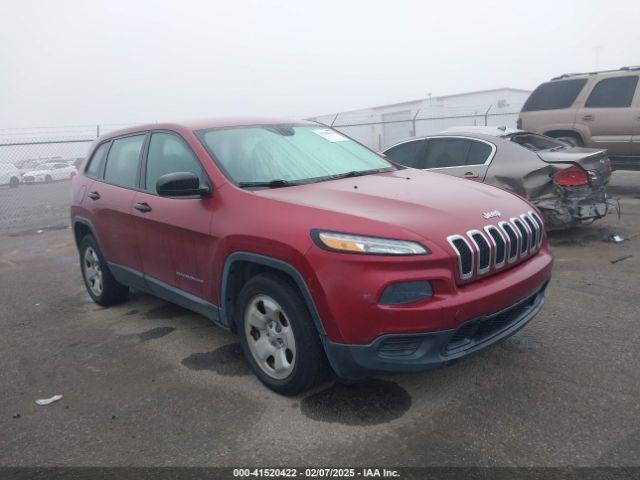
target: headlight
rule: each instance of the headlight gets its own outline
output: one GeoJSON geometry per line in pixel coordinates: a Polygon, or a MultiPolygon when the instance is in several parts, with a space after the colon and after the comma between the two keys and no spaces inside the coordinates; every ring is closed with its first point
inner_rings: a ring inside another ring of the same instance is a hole
{"type": "Polygon", "coordinates": [[[338,252],[349,253],[387,255],[414,255],[427,254],[431,253],[428,249],[417,243],[409,241],[354,235],[341,233],[320,231],[314,230],[312,236],[317,245],[324,249],[338,252]]]}

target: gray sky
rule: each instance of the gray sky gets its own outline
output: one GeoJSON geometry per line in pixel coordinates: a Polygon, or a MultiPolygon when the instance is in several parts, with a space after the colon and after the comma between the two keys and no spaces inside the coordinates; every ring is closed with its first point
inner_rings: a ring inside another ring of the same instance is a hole
{"type": "Polygon", "coordinates": [[[542,81],[560,73],[640,64],[640,1],[484,1],[302,1],[135,1],[63,1],[0,0],[0,128],[134,122],[235,115],[309,116],[419,98],[498,87],[533,88],[542,81]]]}

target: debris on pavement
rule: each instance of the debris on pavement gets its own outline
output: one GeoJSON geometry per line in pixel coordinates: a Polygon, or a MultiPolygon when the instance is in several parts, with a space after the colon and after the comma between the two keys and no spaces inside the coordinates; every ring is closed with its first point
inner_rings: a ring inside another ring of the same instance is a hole
{"type": "Polygon", "coordinates": [[[611,263],[614,264],[630,258],[634,256],[632,254],[628,254],[630,255],[627,255],[617,258],[613,260],[611,260],[611,263]]]}
{"type": "Polygon", "coordinates": [[[13,415],[13,419],[17,419],[21,417],[21,414],[19,413],[17,413],[13,415]]]}
{"type": "Polygon", "coordinates": [[[36,400],[36,404],[43,406],[46,405],[56,402],[62,399],[64,395],[58,394],[49,398],[36,400]]]}
{"type": "Polygon", "coordinates": [[[614,243],[622,243],[626,240],[621,235],[617,234],[613,234],[609,237],[609,241],[613,242],[614,243]]]}

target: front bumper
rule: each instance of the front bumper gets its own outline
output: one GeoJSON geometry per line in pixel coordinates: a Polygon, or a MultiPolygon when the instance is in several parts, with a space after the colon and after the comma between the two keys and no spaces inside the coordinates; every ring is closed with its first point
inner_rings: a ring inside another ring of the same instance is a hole
{"type": "Polygon", "coordinates": [[[325,350],[332,366],[338,376],[347,379],[359,379],[375,374],[422,371],[452,364],[492,346],[515,333],[527,324],[543,307],[547,281],[532,293],[509,307],[491,315],[476,318],[463,323],[455,329],[413,334],[384,334],[367,345],[351,345],[325,341],[325,350]]]}

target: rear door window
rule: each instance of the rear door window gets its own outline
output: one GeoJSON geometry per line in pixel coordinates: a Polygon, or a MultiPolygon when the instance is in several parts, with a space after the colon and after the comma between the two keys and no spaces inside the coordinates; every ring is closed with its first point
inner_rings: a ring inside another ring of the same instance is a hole
{"type": "Polygon", "coordinates": [[[472,141],[465,138],[429,138],[427,145],[425,159],[423,168],[431,169],[432,168],[445,168],[463,166],[467,164],[467,157],[472,141]]]}
{"type": "Polygon", "coordinates": [[[562,109],[571,107],[580,92],[586,84],[587,79],[573,79],[571,80],[555,81],[542,84],[534,90],[523,106],[522,111],[534,111],[543,110],[562,109]]]}
{"type": "Polygon", "coordinates": [[[137,187],[138,170],[141,154],[145,139],[145,134],[115,139],[109,152],[105,169],[104,180],[115,185],[132,188],[137,187]]]}
{"type": "Polygon", "coordinates": [[[630,107],[633,99],[638,81],[638,76],[625,76],[623,77],[614,77],[601,80],[594,87],[585,104],[585,108],[621,108],[630,107]]]}
{"type": "Polygon", "coordinates": [[[391,148],[383,153],[392,161],[404,166],[415,168],[424,168],[421,164],[422,157],[420,154],[425,141],[423,140],[416,140],[402,143],[391,148]]]}
{"type": "Polygon", "coordinates": [[[199,177],[202,184],[205,178],[201,165],[193,152],[181,138],[174,134],[163,132],[152,133],[147,157],[146,174],[146,190],[156,194],[156,185],[158,178],[168,173],[185,172],[193,173],[199,177]]]}
{"type": "Polygon", "coordinates": [[[86,169],[85,173],[88,177],[93,178],[97,178],[100,172],[108,151],[110,143],[108,142],[100,145],[95,151],[86,169]]]}
{"type": "Polygon", "coordinates": [[[489,158],[492,152],[492,147],[488,144],[480,141],[472,140],[470,148],[467,156],[466,165],[483,165],[489,158]]]}

